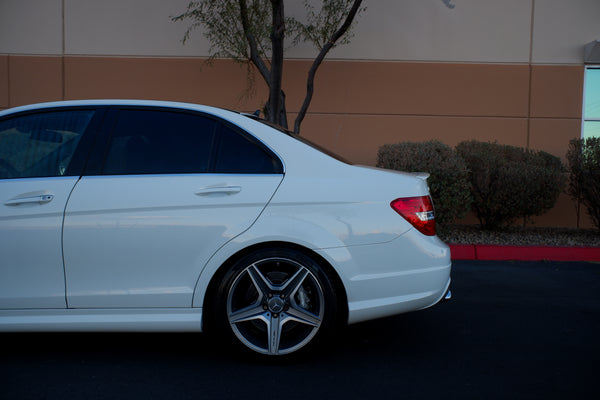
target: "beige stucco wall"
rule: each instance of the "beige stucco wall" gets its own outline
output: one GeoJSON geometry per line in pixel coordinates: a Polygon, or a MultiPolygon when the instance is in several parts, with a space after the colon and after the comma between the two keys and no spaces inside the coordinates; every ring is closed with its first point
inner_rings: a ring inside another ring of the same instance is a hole
{"type": "Polygon", "coordinates": [[[564,63],[582,64],[583,60],[583,45],[600,38],[600,0],[535,0],[535,16],[533,22],[533,33],[532,62],[537,63],[547,63],[551,64],[564,63]]]}
{"type": "Polygon", "coordinates": [[[40,55],[55,54],[62,54],[62,45],[63,41],[62,30],[62,5],[61,0],[1,0],[0,5],[0,54],[36,54],[40,55]]]}
{"type": "MultiPolygon", "coordinates": [[[[582,45],[600,37],[600,2],[596,0],[453,0],[454,9],[448,9],[438,0],[365,0],[367,11],[360,16],[354,30],[355,35],[350,45],[333,50],[331,58],[346,59],[464,62],[526,63],[582,63],[582,45]]],[[[170,17],[184,12],[189,0],[1,0],[0,5],[0,54],[51,54],[129,56],[207,56],[209,47],[199,30],[185,46],[180,42],[187,24],[171,22],[170,17]]],[[[288,56],[292,58],[312,58],[315,53],[311,47],[304,46],[288,50],[288,56]]],[[[290,14],[301,14],[301,1],[285,3],[290,14]]]]}

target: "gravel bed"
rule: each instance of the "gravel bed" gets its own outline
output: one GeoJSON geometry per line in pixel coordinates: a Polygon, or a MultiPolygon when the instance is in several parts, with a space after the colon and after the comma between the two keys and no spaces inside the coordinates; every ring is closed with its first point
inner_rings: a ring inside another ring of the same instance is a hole
{"type": "Polygon", "coordinates": [[[501,245],[524,246],[561,246],[596,247],[600,247],[600,234],[599,230],[566,228],[524,227],[508,227],[492,231],[482,230],[478,226],[466,225],[450,225],[452,226],[438,227],[438,236],[447,243],[458,244],[480,244],[501,245]]]}

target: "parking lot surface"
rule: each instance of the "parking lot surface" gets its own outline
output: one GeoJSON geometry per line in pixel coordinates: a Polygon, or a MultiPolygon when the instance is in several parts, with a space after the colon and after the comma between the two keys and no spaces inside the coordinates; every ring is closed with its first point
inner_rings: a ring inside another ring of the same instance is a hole
{"type": "Polygon", "coordinates": [[[227,343],[215,343],[205,334],[148,334],[54,333],[0,334],[2,353],[0,357],[0,399],[307,399],[329,398],[362,399],[533,399],[596,398],[599,392],[597,378],[600,359],[600,263],[456,261],[453,267],[452,300],[422,311],[349,326],[335,340],[303,357],[282,361],[262,360],[242,356],[230,350],[227,343]]]}

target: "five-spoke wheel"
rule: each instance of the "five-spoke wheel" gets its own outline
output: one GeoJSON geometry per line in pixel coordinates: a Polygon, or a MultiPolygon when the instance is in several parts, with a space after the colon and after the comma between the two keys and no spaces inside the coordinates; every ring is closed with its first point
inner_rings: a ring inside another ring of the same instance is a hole
{"type": "Polygon", "coordinates": [[[259,353],[271,355],[279,355],[292,353],[309,344],[332,317],[334,311],[333,288],[327,276],[313,259],[302,253],[288,249],[259,250],[240,260],[232,267],[221,288],[222,303],[226,323],[237,339],[248,348],[259,353]]]}

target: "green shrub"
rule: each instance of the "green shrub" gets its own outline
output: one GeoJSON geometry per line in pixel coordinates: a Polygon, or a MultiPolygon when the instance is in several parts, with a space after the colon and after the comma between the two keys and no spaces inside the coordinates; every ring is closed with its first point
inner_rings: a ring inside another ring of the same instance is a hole
{"type": "Polygon", "coordinates": [[[421,143],[407,142],[381,146],[378,152],[378,167],[410,172],[426,172],[430,174],[428,182],[436,213],[436,222],[442,224],[449,223],[464,216],[470,208],[471,198],[468,177],[468,171],[464,162],[455,152],[452,148],[438,141],[430,141],[421,143]]]}
{"type": "Polygon", "coordinates": [[[485,229],[492,229],[512,222],[519,218],[526,220],[534,216],[542,214],[554,206],[558,197],[564,186],[563,166],[559,158],[545,152],[528,150],[517,147],[473,140],[459,143],[456,148],[458,154],[465,160],[470,172],[470,181],[472,186],[473,202],[473,210],[479,219],[481,227],[485,229]]]}
{"type": "Polygon", "coordinates": [[[578,219],[580,204],[585,205],[595,227],[600,229],[600,138],[588,138],[586,139],[573,139],[570,143],[567,155],[569,170],[569,184],[567,188],[567,193],[573,198],[577,205],[578,219]]]}

